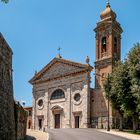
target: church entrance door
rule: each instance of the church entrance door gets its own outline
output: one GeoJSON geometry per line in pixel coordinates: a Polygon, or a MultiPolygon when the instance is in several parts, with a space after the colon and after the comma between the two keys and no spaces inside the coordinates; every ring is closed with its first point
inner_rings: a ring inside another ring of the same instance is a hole
{"type": "Polygon", "coordinates": [[[40,119],[38,120],[39,126],[39,130],[43,129],[42,128],[42,119],[40,119]]]}
{"type": "Polygon", "coordinates": [[[55,114],[55,128],[60,128],[60,114],[55,114]]]}
{"type": "Polygon", "coordinates": [[[79,116],[75,116],[75,128],[79,128],[79,116]]]}

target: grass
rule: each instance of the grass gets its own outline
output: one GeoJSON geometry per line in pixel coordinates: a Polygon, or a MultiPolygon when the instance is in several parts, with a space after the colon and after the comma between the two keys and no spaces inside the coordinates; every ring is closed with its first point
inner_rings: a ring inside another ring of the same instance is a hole
{"type": "Polygon", "coordinates": [[[132,130],[123,130],[123,132],[127,132],[127,133],[140,135],[140,130],[138,130],[135,132],[132,130]]]}

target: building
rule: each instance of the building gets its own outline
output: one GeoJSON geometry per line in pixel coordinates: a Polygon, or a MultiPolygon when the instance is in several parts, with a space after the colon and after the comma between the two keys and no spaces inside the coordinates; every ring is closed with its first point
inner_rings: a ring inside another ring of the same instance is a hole
{"type": "MultiPolygon", "coordinates": [[[[82,64],[63,59],[63,58],[59,56],[59,57],[55,58],[46,66],[30,80],[30,82],[33,86],[33,117],[32,124],[34,129],[53,128],[78,128],[80,127],[85,128],[89,126],[90,122],[90,103],[89,105],[90,99],[90,73],[92,69],[92,67],[87,63],[88,64],[82,64]]],[[[88,63],[88,58],[87,57],[87,61],[88,63]]]]}
{"type": "Polygon", "coordinates": [[[32,127],[32,107],[24,107],[24,108],[27,112],[28,115],[27,120],[27,129],[31,129],[32,127]]]}
{"type": "Polygon", "coordinates": [[[2,34],[0,32],[0,115],[0,138],[2,139],[15,140],[15,124],[14,111],[14,107],[13,90],[13,86],[12,69],[12,54],[13,54],[11,49],[4,38],[2,34]]]}
{"type": "MultiPolygon", "coordinates": [[[[96,59],[94,65],[95,63],[95,88],[93,92],[92,97],[94,98],[94,102],[91,103],[92,109],[92,116],[91,114],[92,121],[94,126],[98,128],[107,128],[108,112],[108,104],[106,99],[105,98],[105,94],[102,89],[103,85],[104,78],[106,78],[107,77],[110,72],[111,74],[114,65],[116,61],[120,60],[121,44],[121,34],[123,31],[119,23],[117,22],[116,17],[117,17],[115,12],[113,11],[112,10],[109,3],[107,3],[106,8],[100,15],[100,20],[97,24],[96,28],[94,30],[96,34],[96,59]]],[[[113,108],[109,105],[109,117],[110,127],[113,127],[113,123],[118,115],[116,111],[111,109],[113,108]]]]}
{"type": "Polygon", "coordinates": [[[15,126],[16,140],[25,140],[26,135],[27,123],[27,116],[28,114],[26,110],[24,110],[24,109],[18,101],[15,101],[15,126]]]}
{"type": "MultiPolygon", "coordinates": [[[[108,74],[112,72],[113,67],[116,61],[120,60],[121,38],[122,29],[120,25],[116,19],[116,14],[112,10],[108,2],[105,9],[100,15],[101,20],[97,23],[97,27],[93,30],[96,32],[96,49],[95,72],[95,88],[93,89],[90,88],[90,72],[92,71],[92,67],[89,64],[89,57],[86,58],[86,64],[82,64],[63,59],[60,55],[54,59],[40,71],[34,75],[30,82],[33,86],[33,109],[32,124],[34,129],[55,128],[83,128],[92,127],[103,128],[107,128],[108,112],[108,106],[107,101],[105,98],[105,94],[102,89],[103,85],[104,78],[106,78],[108,74]]],[[[110,127],[113,127],[114,115],[116,118],[116,111],[112,110],[110,105],[109,114],[110,127]]]]}
{"type": "Polygon", "coordinates": [[[20,140],[25,138],[26,132],[26,120],[27,116],[26,115],[26,111],[18,104],[14,101],[13,94],[13,81],[12,72],[13,74],[12,65],[12,57],[13,53],[11,48],[9,46],[1,33],[0,34],[0,139],[3,140],[20,140]]]}

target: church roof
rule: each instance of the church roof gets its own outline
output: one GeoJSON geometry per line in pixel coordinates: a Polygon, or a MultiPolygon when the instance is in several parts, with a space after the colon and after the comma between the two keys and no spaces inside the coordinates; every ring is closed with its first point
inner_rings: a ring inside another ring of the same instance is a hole
{"type": "Polygon", "coordinates": [[[32,84],[40,82],[48,81],[54,79],[61,77],[70,75],[76,73],[84,72],[85,71],[90,71],[88,72],[92,71],[93,67],[88,64],[83,64],[75,62],[68,60],[66,60],[62,58],[55,57],[51,62],[47,64],[44,68],[34,75],[32,79],[29,82],[32,84]]]}

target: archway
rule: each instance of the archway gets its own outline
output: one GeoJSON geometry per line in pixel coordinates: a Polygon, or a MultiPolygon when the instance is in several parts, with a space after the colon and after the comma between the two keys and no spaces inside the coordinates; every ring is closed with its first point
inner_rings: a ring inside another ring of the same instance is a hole
{"type": "Polygon", "coordinates": [[[63,109],[63,108],[57,105],[53,107],[52,108],[52,112],[54,116],[54,128],[61,128],[61,120],[62,116],[61,116],[63,109]]]}

